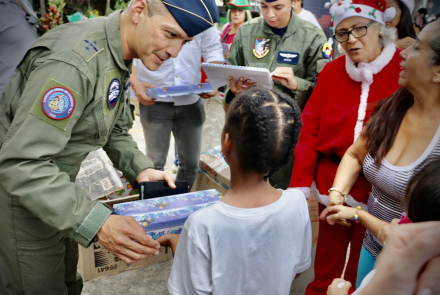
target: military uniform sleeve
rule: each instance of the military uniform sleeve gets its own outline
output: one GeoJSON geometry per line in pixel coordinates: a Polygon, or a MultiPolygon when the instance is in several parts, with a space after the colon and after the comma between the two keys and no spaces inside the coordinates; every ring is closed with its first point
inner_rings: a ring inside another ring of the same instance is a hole
{"type": "Polygon", "coordinates": [[[315,86],[317,76],[322,69],[328,61],[324,56],[322,50],[323,45],[326,43],[326,39],[324,35],[315,31],[314,31],[316,36],[311,44],[305,67],[306,67],[306,73],[304,78],[296,77],[297,83],[297,88],[296,92],[295,97],[301,109],[303,109],[313,90],[315,86]]]}
{"type": "Polygon", "coordinates": [[[127,180],[131,183],[134,188],[138,188],[139,186],[135,179],[141,171],[148,168],[153,168],[153,164],[138,148],[136,143],[128,132],[132,128],[133,122],[133,106],[126,102],[124,106],[124,110],[111,131],[109,138],[106,144],[103,148],[109,157],[118,169],[122,171],[127,180]]]}
{"type": "MultiPolygon", "coordinates": [[[[84,246],[88,246],[100,228],[112,211],[103,204],[90,200],[85,191],[81,189],[71,182],[67,173],[61,171],[54,161],[55,157],[65,149],[69,142],[74,127],[79,121],[88,103],[91,91],[91,86],[88,81],[77,68],[66,62],[51,60],[47,60],[30,74],[20,98],[20,102],[16,110],[0,151],[0,176],[4,190],[34,215],[51,226],[63,232],[68,236],[84,246]],[[49,117],[50,110],[56,110],[56,106],[62,108],[64,112],[58,112],[59,116],[55,119],[49,117]],[[65,104],[51,105],[43,100],[51,97],[54,104],[59,98],[65,104]],[[51,90],[54,96],[50,96],[51,90]],[[75,108],[67,108],[68,105],[75,108]]],[[[7,95],[12,97],[14,93],[10,89],[7,95]]]]}
{"type": "MultiPolygon", "coordinates": [[[[229,56],[227,62],[228,65],[233,65],[244,66],[245,62],[243,54],[242,41],[242,30],[243,29],[239,28],[234,39],[229,56]]],[[[230,103],[235,96],[230,90],[230,89],[229,85],[226,86],[225,95],[225,103],[230,104],[230,103]]]]}

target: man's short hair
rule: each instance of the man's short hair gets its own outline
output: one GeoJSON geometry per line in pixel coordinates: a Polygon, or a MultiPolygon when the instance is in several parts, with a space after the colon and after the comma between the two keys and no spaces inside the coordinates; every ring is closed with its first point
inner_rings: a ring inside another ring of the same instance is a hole
{"type": "Polygon", "coordinates": [[[159,14],[159,15],[164,14],[164,8],[166,11],[166,8],[162,1],[160,0],[146,0],[148,7],[148,16],[151,17],[154,15],[159,14]]]}

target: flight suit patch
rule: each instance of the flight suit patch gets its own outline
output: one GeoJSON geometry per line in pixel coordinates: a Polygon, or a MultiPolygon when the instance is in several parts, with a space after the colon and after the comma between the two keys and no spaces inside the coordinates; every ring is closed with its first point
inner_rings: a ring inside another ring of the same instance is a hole
{"type": "Polygon", "coordinates": [[[329,59],[331,58],[333,54],[333,50],[332,46],[328,43],[325,43],[322,48],[322,51],[325,58],[329,59]]]}
{"type": "Polygon", "coordinates": [[[262,58],[266,56],[269,53],[270,39],[260,38],[256,38],[254,44],[253,52],[254,56],[258,58],[262,58]]]}
{"type": "Polygon", "coordinates": [[[94,58],[98,53],[104,50],[104,47],[101,39],[95,34],[92,34],[88,36],[82,41],[75,46],[73,50],[74,51],[80,55],[87,62],[88,62],[94,58]]]}
{"type": "Polygon", "coordinates": [[[108,87],[107,96],[107,104],[109,109],[112,110],[116,105],[118,101],[120,93],[121,93],[121,83],[118,78],[113,78],[108,87]]]}
{"type": "Polygon", "coordinates": [[[278,52],[277,61],[279,63],[297,64],[298,64],[300,56],[300,54],[295,52],[280,52],[282,51],[278,52]]]}
{"type": "Polygon", "coordinates": [[[53,79],[47,79],[36,100],[30,111],[31,114],[44,121],[64,131],[75,109],[76,102],[80,96],[78,92],[67,86],[53,79]]]}
{"type": "Polygon", "coordinates": [[[119,70],[115,69],[105,73],[105,98],[104,102],[105,106],[103,108],[105,115],[112,113],[119,103],[120,99],[119,99],[122,92],[121,85],[121,74],[119,70]]]}

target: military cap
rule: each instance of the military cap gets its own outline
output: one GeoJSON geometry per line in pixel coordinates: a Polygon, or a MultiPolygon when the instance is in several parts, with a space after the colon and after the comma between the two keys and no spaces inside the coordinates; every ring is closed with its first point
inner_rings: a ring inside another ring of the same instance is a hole
{"type": "Polygon", "coordinates": [[[189,37],[192,37],[204,31],[214,25],[218,20],[218,16],[219,16],[216,4],[214,0],[163,0],[163,2],[172,15],[189,37]]]}

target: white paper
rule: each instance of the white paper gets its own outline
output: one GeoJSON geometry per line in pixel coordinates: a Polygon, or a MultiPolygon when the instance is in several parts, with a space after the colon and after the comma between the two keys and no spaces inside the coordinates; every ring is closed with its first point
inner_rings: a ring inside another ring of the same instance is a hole
{"type": "Polygon", "coordinates": [[[225,85],[229,85],[229,76],[233,77],[235,84],[242,76],[245,80],[249,79],[252,82],[256,82],[256,84],[264,87],[269,89],[273,89],[273,83],[270,71],[266,68],[247,67],[226,65],[213,64],[209,63],[202,63],[201,67],[205,72],[208,77],[209,81],[214,89],[225,85]]]}
{"type": "Polygon", "coordinates": [[[229,55],[230,51],[230,47],[229,45],[225,43],[221,43],[222,45],[223,50],[223,54],[228,55],[229,55]]]}

